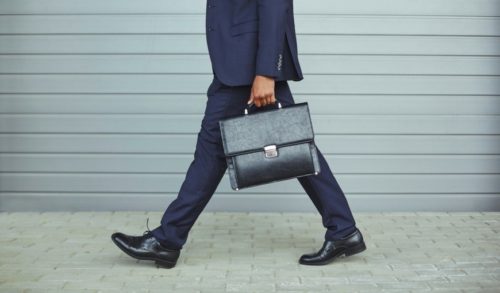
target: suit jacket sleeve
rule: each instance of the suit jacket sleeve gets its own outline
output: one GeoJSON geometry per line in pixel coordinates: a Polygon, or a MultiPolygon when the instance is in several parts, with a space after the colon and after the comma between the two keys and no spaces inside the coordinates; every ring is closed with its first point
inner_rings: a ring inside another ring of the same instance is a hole
{"type": "Polygon", "coordinates": [[[256,75],[264,75],[274,77],[274,78],[278,76],[281,69],[281,65],[283,54],[283,48],[285,41],[285,37],[287,21],[287,15],[290,4],[293,0],[257,0],[258,4],[259,25],[258,48],[256,58],[256,75]]]}

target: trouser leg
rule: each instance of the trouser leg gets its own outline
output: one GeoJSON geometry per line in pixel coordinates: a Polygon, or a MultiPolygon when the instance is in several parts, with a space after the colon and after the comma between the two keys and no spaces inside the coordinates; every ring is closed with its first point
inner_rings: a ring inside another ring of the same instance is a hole
{"type": "MultiPolygon", "coordinates": [[[[322,217],[322,224],[327,229],[324,238],[327,240],[335,240],[347,235],[356,229],[356,224],[348,203],[344,193],[339,185],[322,153],[316,144],[321,172],[317,175],[310,175],[297,178],[299,182],[310,198],[322,217]]],[[[287,83],[280,83],[276,90],[276,96],[282,105],[295,104],[293,96],[287,83]]]]}
{"type": "MultiPolygon", "coordinates": [[[[176,199],[170,203],[163,215],[160,226],[153,230],[153,235],[162,243],[169,247],[179,249],[185,244],[190,230],[215,191],[227,168],[224,156],[218,121],[226,117],[242,114],[250,93],[250,86],[234,87],[226,87],[215,78],[207,92],[208,97],[204,116],[198,136],[194,158],[189,167],[176,199]]],[[[318,154],[321,171],[318,175],[299,177],[298,180],[322,216],[323,226],[327,229],[325,239],[337,239],[355,230],[355,222],[344,194],[332,173],[324,157],[318,147],[318,154]]],[[[276,96],[282,105],[293,104],[294,101],[287,82],[276,82],[276,96]]],[[[273,107],[272,104],[265,107],[273,107]]]]}
{"type": "Polygon", "coordinates": [[[216,190],[227,168],[220,133],[219,120],[228,116],[242,114],[249,96],[250,87],[226,87],[215,78],[207,91],[207,98],[205,111],[200,130],[198,134],[194,158],[190,164],[183,182],[176,198],[169,204],[162,217],[160,226],[151,231],[158,241],[168,247],[180,250],[187,240],[188,233],[216,190]]]}

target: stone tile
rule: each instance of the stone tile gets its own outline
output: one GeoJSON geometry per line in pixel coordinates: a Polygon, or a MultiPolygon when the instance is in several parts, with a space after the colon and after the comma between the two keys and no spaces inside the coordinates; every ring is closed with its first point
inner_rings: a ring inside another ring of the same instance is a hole
{"type": "Polygon", "coordinates": [[[146,218],[150,216],[150,225],[160,222],[162,212],[17,212],[13,213],[0,213],[0,234],[0,292],[165,292],[171,291],[205,293],[218,292],[381,292],[497,292],[500,282],[500,213],[489,212],[475,213],[422,212],[400,213],[356,213],[357,224],[364,236],[368,249],[359,255],[337,260],[327,266],[304,266],[297,263],[302,254],[316,251],[323,243],[324,230],[318,213],[262,213],[206,212],[201,215],[192,230],[176,267],[172,269],[157,268],[152,261],[141,261],[133,259],[118,250],[110,240],[110,235],[116,230],[140,236],[146,228],[146,218]]]}

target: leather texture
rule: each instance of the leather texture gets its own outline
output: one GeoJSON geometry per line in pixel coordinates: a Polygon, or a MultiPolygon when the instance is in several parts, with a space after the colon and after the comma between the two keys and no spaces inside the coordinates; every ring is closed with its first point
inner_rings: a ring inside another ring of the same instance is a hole
{"type": "Polygon", "coordinates": [[[180,250],[169,249],[165,247],[159,242],[156,239],[150,232],[142,236],[131,236],[120,232],[112,233],[111,239],[120,249],[133,258],[144,260],[154,260],[159,265],[168,268],[174,267],[180,255],[180,250]]]}
{"type": "Polygon", "coordinates": [[[243,188],[309,175],[317,174],[321,171],[316,147],[314,143],[314,133],[307,101],[282,107],[234,117],[230,117],[219,121],[224,151],[227,163],[231,186],[233,190],[239,190],[243,188]],[[276,145],[276,156],[266,156],[265,146],[276,145]]]}
{"type": "Polygon", "coordinates": [[[339,257],[345,257],[353,255],[361,252],[367,249],[361,232],[356,227],[356,230],[348,235],[341,239],[335,240],[328,240],[324,241],[323,246],[316,252],[302,255],[299,261],[300,264],[309,265],[324,265],[329,263],[339,257]]]}

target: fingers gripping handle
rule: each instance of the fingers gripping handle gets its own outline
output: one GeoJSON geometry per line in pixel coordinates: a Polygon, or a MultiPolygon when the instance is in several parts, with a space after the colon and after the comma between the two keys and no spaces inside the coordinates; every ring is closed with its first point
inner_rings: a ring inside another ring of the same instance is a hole
{"type": "MultiPolygon", "coordinates": [[[[244,110],[244,114],[247,115],[248,113],[249,108],[253,105],[255,104],[253,102],[248,104],[247,105],[244,110]]],[[[278,100],[277,98],[276,101],[275,106],[276,104],[278,109],[282,108],[282,106],[280,102],[278,100]]]]}

